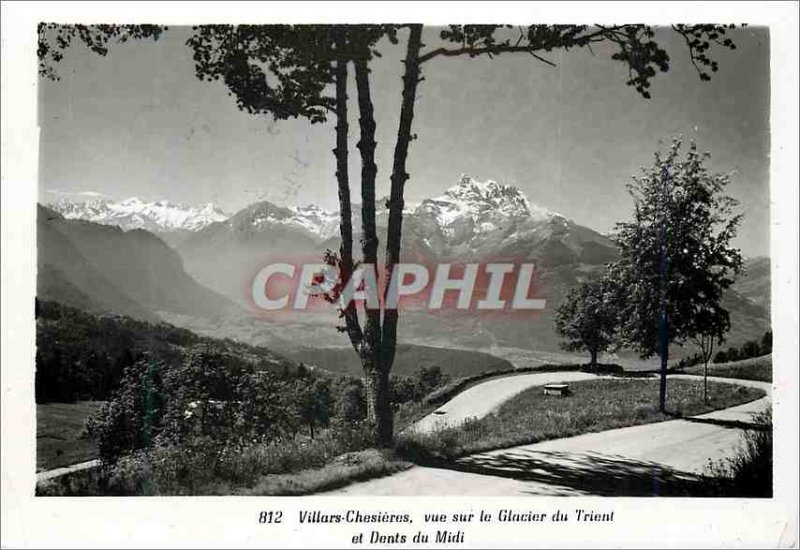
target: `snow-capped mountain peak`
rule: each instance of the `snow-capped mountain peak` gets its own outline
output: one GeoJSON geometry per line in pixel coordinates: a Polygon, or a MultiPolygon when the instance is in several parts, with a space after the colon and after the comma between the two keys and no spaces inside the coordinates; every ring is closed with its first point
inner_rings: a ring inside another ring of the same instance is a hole
{"type": "Polygon", "coordinates": [[[276,205],[266,200],[249,206],[228,220],[228,224],[233,227],[252,227],[259,230],[266,230],[276,225],[294,227],[311,233],[319,238],[326,239],[333,235],[338,230],[339,222],[338,212],[332,212],[313,205],[302,207],[293,206],[287,207],[276,205]]]}
{"type": "Polygon", "coordinates": [[[318,207],[314,205],[309,205],[305,207],[289,207],[294,214],[292,221],[324,239],[328,238],[335,234],[338,230],[340,217],[338,212],[332,212],[318,207]]]}
{"type": "Polygon", "coordinates": [[[500,184],[493,180],[481,182],[466,174],[462,174],[455,185],[446,190],[442,196],[424,200],[417,209],[417,213],[434,216],[444,235],[452,235],[454,230],[467,224],[477,233],[491,231],[511,220],[547,221],[558,215],[540,206],[531,204],[523,193],[515,186],[500,184]]]}
{"type": "Polygon", "coordinates": [[[85,202],[78,202],[65,199],[48,206],[68,219],[79,219],[106,225],[116,225],[126,230],[135,229],[144,229],[159,232],[169,232],[181,230],[196,231],[214,222],[225,220],[230,216],[212,203],[197,206],[193,206],[162,200],[151,202],[144,201],[137,197],[130,197],[120,201],[97,199],[85,202]]]}

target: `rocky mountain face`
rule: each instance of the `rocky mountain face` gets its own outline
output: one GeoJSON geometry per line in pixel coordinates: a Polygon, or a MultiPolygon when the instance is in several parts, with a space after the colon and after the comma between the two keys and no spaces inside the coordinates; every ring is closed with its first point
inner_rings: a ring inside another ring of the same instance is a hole
{"type": "Polygon", "coordinates": [[[442,196],[425,200],[407,217],[412,233],[429,245],[437,258],[481,260],[492,258],[510,258],[518,260],[533,260],[543,267],[576,263],[601,263],[615,259],[615,247],[609,239],[590,229],[579,225],[559,214],[530,203],[523,193],[513,186],[499,184],[493,181],[479,182],[464,174],[454,186],[448,189],[442,196]]]}
{"type": "Polygon", "coordinates": [[[38,261],[37,294],[42,299],[56,301],[89,311],[120,314],[146,320],[158,320],[160,311],[211,318],[227,315],[237,310],[236,306],[228,299],[200,285],[184,271],[181,257],[157,236],[143,229],[124,230],[118,227],[79,220],[69,220],[53,210],[39,206],[37,224],[38,261]]]}

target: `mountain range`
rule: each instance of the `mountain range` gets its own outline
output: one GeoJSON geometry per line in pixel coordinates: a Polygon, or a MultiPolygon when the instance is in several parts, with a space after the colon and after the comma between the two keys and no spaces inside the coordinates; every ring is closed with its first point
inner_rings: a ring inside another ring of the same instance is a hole
{"type": "MultiPolygon", "coordinates": [[[[400,325],[400,338],[420,343],[466,347],[513,346],[530,349],[558,350],[558,339],[553,328],[553,310],[571,286],[598,273],[606,262],[616,259],[616,245],[606,236],[543,207],[531,203],[516,187],[463,175],[441,195],[404,208],[402,261],[485,261],[504,258],[537,263],[536,285],[547,298],[547,308],[526,318],[452,314],[445,312],[438,315],[408,311],[400,325]]],[[[184,270],[187,277],[241,305],[246,305],[254,274],[273,260],[320,261],[326,249],[339,250],[339,214],[313,206],[283,207],[265,201],[252,204],[230,216],[212,205],[193,207],[162,202],[148,203],[131,199],[117,203],[57,203],[53,208],[71,218],[141,230],[149,228],[179,252],[170,257],[171,271],[184,270]]],[[[769,328],[769,259],[756,259],[725,298],[734,324],[729,338],[732,342],[758,337],[769,328]]],[[[322,318],[301,314],[295,319],[261,323],[257,329],[244,328],[241,321],[229,336],[248,334],[255,344],[272,339],[286,346],[298,338],[328,340],[328,331],[336,316],[333,310],[322,318]],[[313,324],[319,331],[308,331],[313,324]]],[[[378,233],[382,238],[389,218],[384,199],[376,201],[378,233]]],[[[353,205],[354,244],[358,247],[361,210],[358,204],[353,205]]],[[[171,313],[198,317],[184,308],[173,307],[171,313]]],[[[157,261],[154,256],[142,261],[157,261]]]]}
{"type": "Polygon", "coordinates": [[[64,199],[48,205],[50,209],[60,214],[66,219],[77,219],[104,225],[117,226],[124,230],[143,229],[159,235],[172,246],[178,244],[191,233],[199,230],[212,223],[228,219],[230,215],[213,204],[193,206],[165,201],[145,202],[135,196],[120,201],[116,201],[102,198],[84,202],[75,201],[64,199]]]}
{"type": "MultiPolygon", "coordinates": [[[[490,181],[481,182],[464,175],[441,196],[424,200],[418,205],[405,209],[401,260],[438,260],[477,261],[500,257],[537,261],[542,268],[581,263],[598,265],[615,259],[615,247],[609,239],[558,214],[530,203],[517,188],[490,181]]],[[[177,248],[186,263],[186,269],[202,283],[235,300],[243,302],[254,274],[271,260],[288,257],[319,261],[325,249],[338,250],[340,242],[338,234],[338,213],[325,211],[315,207],[285,208],[266,201],[250,205],[226,220],[208,224],[183,241],[177,248]]],[[[379,234],[383,234],[389,219],[384,200],[378,200],[376,218],[379,234]]],[[[354,243],[359,243],[361,208],[356,204],[353,208],[354,243]]]]}

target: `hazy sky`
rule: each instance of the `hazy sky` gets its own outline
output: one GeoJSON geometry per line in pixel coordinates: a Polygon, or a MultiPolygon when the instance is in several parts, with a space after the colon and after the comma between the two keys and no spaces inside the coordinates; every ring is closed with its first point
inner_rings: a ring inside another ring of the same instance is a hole
{"type": "MultiPolygon", "coordinates": [[[[556,69],[523,54],[471,59],[436,59],[424,65],[425,80],[419,86],[413,130],[420,138],[411,144],[406,200],[413,202],[442,193],[463,173],[517,186],[533,201],[604,233],[631,214],[631,203],[624,186],[630,176],[651,163],[654,151],[680,133],[712,153],[711,166],[716,171],[735,173],[728,192],[741,201],[745,217],[737,243],[748,256],[769,253],[769,41],[767,29],[750,27],[732,33],[738,49],[713,51],[721,66],[710,82],[700,82],[680,37],[665,29],[657,35],[671,55],[671,70],[653,79],[652,99],[646,100],[624,84],[628,71],[603,48],[548,54],[556,69]]],[[[313,125],[301,120],[273,122],[269,117],[240,113],[222,83],[197,81],[186,40],[191,30],[174,26],[158,40],[113,45],[105,58],[95,55],[79,44],[71,49],[57,68],[61,81],[40,80],[41,132],[40,197],[46,203],[68,195],[78,199],[91,191],[119,199],[131,196],[194,203],[215,202],[230,212],[261,199],[285,205],[313,203],[337,210],[333,149],[334,123],[313,125]]],[[[387,194],[400,102],[403,39],[398,47],[387,44],[373,66],[372,84],[378,130],[379,194],[387,194]]],[[[351,149],[351,179],[357,196],[359,168],[357,150],[351,149]]],[[[357,139],[357,110],[351,105],[351,142],[357,139]]]]}

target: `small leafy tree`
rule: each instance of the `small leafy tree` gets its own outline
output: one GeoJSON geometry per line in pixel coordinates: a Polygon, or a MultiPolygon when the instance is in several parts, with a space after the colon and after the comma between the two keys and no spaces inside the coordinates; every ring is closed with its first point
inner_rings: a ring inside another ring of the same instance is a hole
{"type": "Polygon", "coordinates": [[[159,436],[165,428],[163,414],[166,405],[164,397],[162,375],[165,369],[164,363],[144,359],[126,367],[120,384],[110,400],[104,403],[97,416],[90,418],[87,423],[87,432],[98,441],[100,457],[106,461],[115,461],[119,456],[136,449],[149,447],[159,436]]]}
{"type": "Polygon", "coordinates": [[[334,412],[336,420],[348,424],[364,420],[366,416],[366,402],[362,380],[348,377],[342,377],[335,385],[335,389],[336,395],[334,412]]]}
{"type": "Polygon", "coordinates": [[[278,380],[274,374],[266,371],[260,371],[241,377],[238,382],[237,395],[239,406],[234,408],[236,412],[235,432],[247,441],[269,441],[277,439],[285,434],[287,427],[287,419],[288,413],[282,405],[281,395],[286,391],[286,383],[278,380]]]}
{"type": "Polygon", "coordinates": [[[666,372],[670,343],[681,343],[693,337],[721,338],[729,326],[728,313],[721,305],[722,294],[734,281],[742,266],[741,252],[731,244],[743,215],[735,213],[736,201],[723,193],[730,177],[708,171],[704,163],[710,155],[699,153],[693,141],[683,157],[681,139],[675,139],[666,154],[656,153],[654,165],[646,170],[627,187],[634,201],[634,220],[617,224],[615,237],[621,258],[614,268],[625,291],[621,336],[624,342],[638,350],[644,358],[657,353],[661,358],[660,409],[665,412],[666,388],[666,372]]]}
{"type": "Polygon", "coordinates": [[[421,400],[420,386],[417,380],[411,377],[405,376],[391,375],[390,380],[390,399],[395,408],[401,404],[421,400]]]}
{"type": "Polygon", "coordinates": [[[612,347],[619,320],[618,315],[616,288],[611,280],[605,277],[598,280],[584,282],[569,290],[566,296],[556,309],[555,323],[557,332],[564,338],[560,346],[567,351],[588,351],[590,355],[590,365],[592,370],[596,372],[598,368],[597,359],[598,353],[605,351],[612,347]]]}
{"type": "Polygon", "coordinates": [[[703,379],[704,385],[703,389],[704,401],[708,404],[708,367],[714,353],[715,345],[722,345],[725,333],[731,328],[728,313],[718,304],[712,304],[710,308],[697,312],[693,319],[695,328],[691,330],[691,340],[698,346],[701,360],[703,364],[703,379]]]}
{"type": "Polygon", "coordinates": [[[761,354],[768,354],[772,353],[773,338],[772,331],[766,331],[761,340],[761,354]]]}
{"type": "Polygon", "coordinates": [[[727,351],[723,350],[720,350],[714,355],[713,362],[719,364],[728,362],[728,355],[727,351]]]}
{"type": "Polygon", "coordinates": [[[308,399],[314,420],[326,423],[331,402],[323,396],[326,380],[319,384],[308,384],[305,379],[281,379],[274,373],[257,369],[235,355],[211,345],[200,344],[187,350],[178,361],[171,363],[146,357],[126,368],[121,382],[97,415],[88,422],[88,430],[99,442],[101,458],[112,462],[124,454],[137,449],[173,444],[180,445],[202,440],[215,447],[273,441],[296,428],[295,419],[285,403],[302,404],[303,397],[294,386],[317,389],[308,399]]]}
{"type": "Polygon", "coordinates": [[[449,382],[450,376],[443,372],[440,366],[434,365],[427,367],[421,367],[416,370],[415,375],[419,389],[420,398],[421,398],[449,382]]]}
{"type": "Polygon", "coordinates": [[[748,341],[742,346],[741,351],[742,358],[753,358],[757,357],[763,353],[760,346],[758,341],[752,340],[754,341],[748,341]]]}
{"type": "Polygon", "coordinates": [[[330,381],[324,378],[315,378],[311,386],[311,393],[313,404],[309,423],[311,435],[313,439],[315,426],[319,425],[324,427],[328,425],[333,412],[333,405],[330,381]]]}

